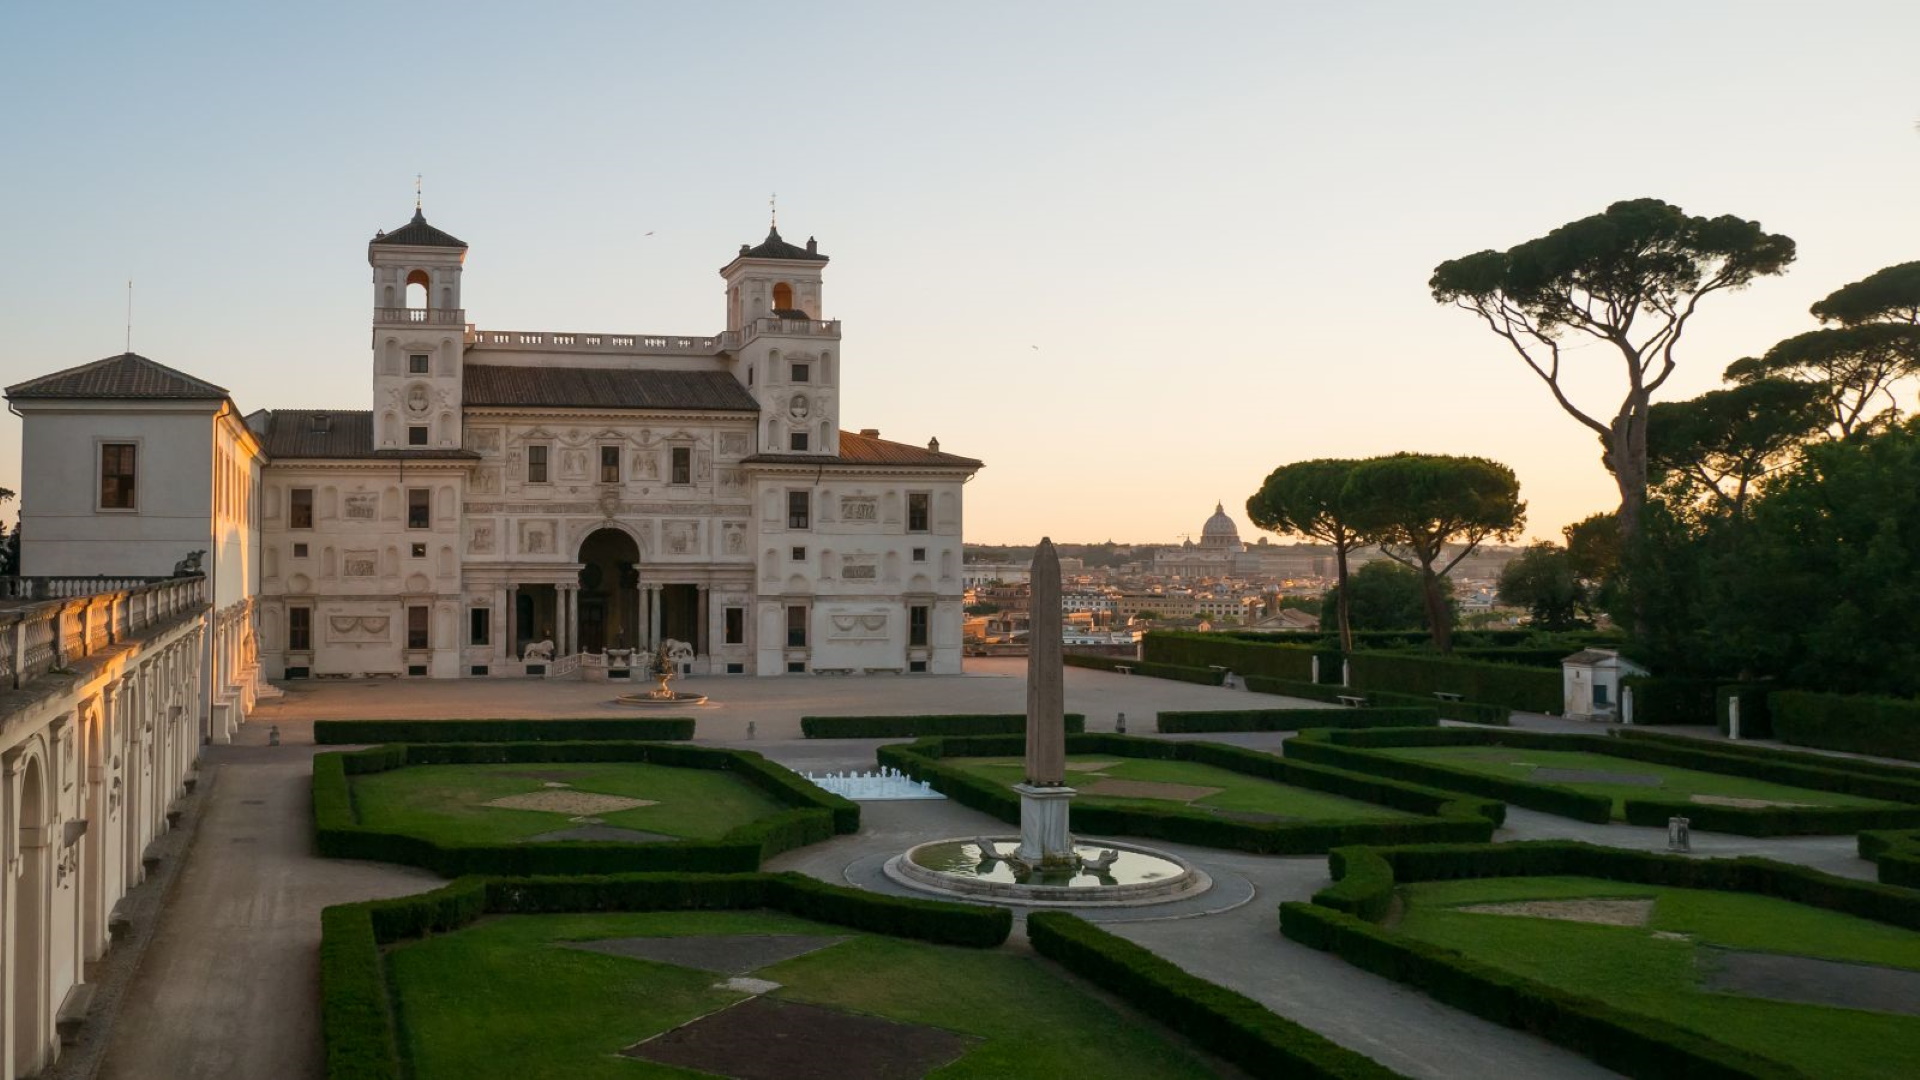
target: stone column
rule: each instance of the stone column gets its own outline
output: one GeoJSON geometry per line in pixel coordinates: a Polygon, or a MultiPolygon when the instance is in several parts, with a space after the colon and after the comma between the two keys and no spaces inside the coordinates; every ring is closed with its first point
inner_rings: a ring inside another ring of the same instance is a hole
{"type": "Polygon", "coordinates": [[[519,590],[517,585],[509,585],[504,590],[506,609],[506,628],[503,638],[506,645],[508,658],[516,660],[520,658],[520,644],[518,640],[518,594],[519,590]]]}
{"type": "Polygon", "coordinates": [[[663,588],[662,584],[651,584],[649,588],[649,648],[658,649],[661,639],[663,588]]]}
{"type": "Polygon", "coordinates": [[[492,600],[492,609],[489,620],[489,629],[493,661],[498,663],[505,660],[510,655],[506,638],[506,605],[507,591],[504,586],[496,586],[493,591],[492,600]]]}
{"type": "Polygon", "coordinates": [[[709,654],[711,637],[709,623],[710,601],[710,586],[702,585],[698,587],[697,613],[695,623],[697,640],[693,643],[696,656],[704,657],[709,654]]]}
{"type": "Polygon", "coordinates": [[[576,623],[577,613],[577,596],[578,586],[574,584],[566,584],[558,587],[559,615],[560,624],[558,631],[560,641],[558,655],[570,655],[577,652],[578,630],[576,623]]]}
{"type": "Polygon", "coordinates": [[[1025,781],[1014,788],[1021,796],[1021,841],[1017,856],[1030,865],[1063,865],[1076,861],[1068,822],[1068,806],[1075,790],[1065,785],[1063,635],[1059,560],[1052,540],[1043,538],[1031,566],[1025,781]]]}

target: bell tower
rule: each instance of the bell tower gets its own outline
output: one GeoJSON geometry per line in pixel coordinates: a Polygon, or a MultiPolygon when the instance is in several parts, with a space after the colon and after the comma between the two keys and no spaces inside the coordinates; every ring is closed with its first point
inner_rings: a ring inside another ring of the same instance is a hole
{"type": "Polygon", "coordinates": [[[461,447],[461,371],[466,321],[461,303],[461,272],[468,244],[427,223],[418,201],[411,222],[392,232],[380,231],[368,244],[368,260],[372,270],[373,430],[376,450],[447,450],[461,447]]]}
{"type": "Polygon", "coordinates": [[[828,259],[810,237],[804,247],[784,241],[775,225],[758,246],[742,244],[736,257],[719,271],[726,284],[726,328],[737,337],[734,367],[736,376],[761,404],[761,422],[756,445],[760,453],[827,456],[838,454],[840,357],[840,323],[825,319],[822,303],[822,274],[828,259]]]}

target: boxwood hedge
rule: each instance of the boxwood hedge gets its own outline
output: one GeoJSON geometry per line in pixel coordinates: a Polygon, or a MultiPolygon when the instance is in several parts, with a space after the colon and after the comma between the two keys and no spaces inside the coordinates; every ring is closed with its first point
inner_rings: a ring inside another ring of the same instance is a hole
{"type": "Polygon", "coordinates": [[[1777,691],[1768,696],[1773,729],[1783,742],[1816,748],[1914,760],[1920,760],[1920,701],[1877,697],[1835,695],[1798,691],[1777,691]]]}
{"type": "Polygon", "coordinates": [[[1062,657],[1066,666],[1112,671],[1123,666],[1129,668],[1131,673],[1207,685],[1222,685],[1226,672],[1224,668],[1218,670],[1203,666],[1189,666],[1101,655],[1067,653],[1062,657]]]}
{"type": "MultiPolygon", "coordinates": [[[[1272,854],[1308,854],[1351,843],[1431,842],[1486,839],[1505,815],[1501,804],[1374,776],[1294,762],[1277,756],[1214,743],[1160,740],[1105,734],[1068,735],[1067,752],[1119,757],[1188,761],[1374,803],[1423,817],[1415,820],[1286,823],[1238,821],[1183,806],[1154,807],[1077,804],[1073,811],[1076,828],[1091,834],[1121,835],[1272,854]]],[[[1020,801],[1011,787],[982,779],[942,762],[946,758],[1019,756],[1025,752],[1023,736],[931,738],[879,748],[879,763],[897,768],[957,801],[1011,823],[1018,822],[1020,801]]]]}
{"type": "Polygon", "coordinates": [[[461,742],[610,741],[688,741],[694,736],[695,720],[682,717],[581,718],[442,720],[400,720],[356,719],[314,721],[314,743],[326,745],[390,743],[461,742]]]}
{"type": "Polygon", "coordinates": [[[1623,689],[1632,691],[1632,723],[1637,726],[1685,725],[1704,725],[1712,723],[1715,695],[1718,684],[1717,680],[1635,675],[1622,679],[1623,689]]]}
{"type": "Polygon", "coordinates": [[[1326,709],[1271,709],[1184,711],[1163,711],[1158,714],[1158,730],[1162,733],[1243,732],[1250,731],[1291,731],[1322,727],[1377,727],[1438,726],[1437,710],[1430,705],[1326,709]]]}
{"type": "MultiPolygon", "coordinates": [[[[1170,631],[1151,631],[1142,638],[1142,660],[1204,669],[1217,664],[1244,676],[1256,675],[1305,682],[1313,679],[1313,657],[1318,650],[1312,646],[1263,640],[1250,640],[1228,635],[1170,631]]],[[[1333,681],[1338,682],[1339,656],[1337,650],[1323,655],[1321,670],[1326,673],[1330,662],[1333,681]]]]}
{"type": "Polygon", "coordinates": [[[1141,947],[1069,913],[1041,911],[1027,916],[1027,934],[1035,951],[1079,975],[1254,1076],[1293,1077],[1323,1080],[1397,1077],[1401,1075],[1276,1014],[1250,998],[1201,979],[1141,947]]]}
{"type": "Polygon", "coordinates": [[[1840,878],[1803,867],[1755,858],[1700,860],[1577,843],[1543,842],[1348,849],[1331,852],[1329,863],[1337,884],[1316,895],[1312,903],[1288,902],[1281,905],[1281,930],[1289,939],[1336,954],[1356,966],[1413,986],[1442,1002],[1508,1026],[1536,1033],[1620,1072],[1637,1077],[1785,1077],[1802,1075],[1792,1068],[1657,1019],[1629,1013],[1614,1006],[1497,969],[1456,951],[1398,937],[1374,924],[1386,914],[1397,883],[1503,876],[1585,876],[1656,885],[1757,893],[1913,929],[1920,928],[1920,892],[1840,878]]]}
{"type": "Polygon", "coordinates": [[[1331,703],[1338,702],[1340,697],[1357,695],[1365,698],[1371,706],[1432,708],[1440,718],[1477,723],[1503,726],[1509,723],[1511,709],[1506,706],[1468,701],[1443,701],[1433,696],[1290,681],[1248,675],[1244,681],[1250,691],[1288,696],[1331,703]]]}
{"type": "Polygon", "coordinates": [[[1771,713],[1769,701],[1771,686],[1765,683],[1738,683],[1719,686],[1714,692],[1713,713],[1715,725],[1722,735],[1730,734],[1730,702],[1739,701],[1740,733],[1741,739],[1761,739],[1773,737],[1771,713]]]}
{"type": "MultiPolygon", "coordinates": [[[[928,715],[841,716],[827,717],[806,716],[801,718],[803,737],[811,739],[860,738],[912,738],[941,735],[1021,734],[1025,732],[1026,718],[1024,714],[934,714],[928,715]]],[[[1070,713],[1064,717],[1067,732],[1076,733],[1084,730],[1084,714],[1070,713]]]]}
{"type": "Polygon", "coordinates": [[[950,945],[988,948],[1004,943],[1011,929],[1011,913],[1003,908],[894,897],[831,885],[800,874],[635,874],[583,877],[462,878],[434,892],[404,898],[330,907],[322,912],[323,938],[321,949],[322,1023],[329,1080],[399,1080],[408,1073],[400,1051],[381,947],[412,937],[455,930],[485,915],[609,911],[771,909],[868,932],[950,945]]]}
{"type": "Polygon", "coordinates": [[[1512,709],[1542,713],[1558,713],[1563,707],[1563,687],[1561,671],[1517,665],[1405,653],[1357,652],[1351,658],[1352,684],[1366,691],[1378,690],[1427,696],[1437,691],[1460,694],[1465,700],[1500,705],[1512,709]]]}
{"type": "Polygon", "coordinates": [[[1876,864],[1879,881],[1885,884],[1920,889],[1920,829],[1863,831],[1858,838],[1857,846],[1860,857],[1876,864]]]}
{"type": "Polygon", "coordinates": [[[541,874],[600,874],[645,871],[751,872],[772,855],[859,829],[859,804],[820,789],[797,774],[750,752],[655,743],[619,742],[576,742],[568,743],[463,743],[389,744],[360,751],[316,755],[312,778],[317,851],[324,856],[404,863],[423,867],[450,877],[476,873],[541,874]],[[622,762],[731,771],[791,809],[742,825],[717,839],[639,844],[599,842],[453,844],[362,825],[355,814],[349,776],[419,765],[533,762],[622,762]]]}

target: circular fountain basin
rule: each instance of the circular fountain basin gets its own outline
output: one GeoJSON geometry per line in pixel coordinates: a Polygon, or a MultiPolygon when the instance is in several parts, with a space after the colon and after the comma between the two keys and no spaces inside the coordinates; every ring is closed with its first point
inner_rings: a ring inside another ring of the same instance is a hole
{"type": "Polygon", "coordinates": [[[614,704],[626,706],[651,707],[667,707],[704,704],[709,699],[706,695],[674,691],[670,696],[661,697],[646,693],[625,694],[614,699],[614,704]]]}
{"type": "MultiPolygon", "coordinates": [[[[1212,886],[1208,874],[1174,855],[1141,846],[1109,841],[1080,841],[1073,846],[1083,861],[1091,861],[1110,849],[1119,853],[1112,865],[1103,870],[1071,868],[1025,870],[1005,860],[982,860],[980,843],[972,839],[950,839],[919,845],[887,862],[884,869],[890,879],[916,889],[962,897],[1034,905],[1087,906],[1124,906],[1162,903],[1197,896],[1212,886]]],[[[1002,853],[1017,849],[1019,838],[987,838],[1002,853]]]]}

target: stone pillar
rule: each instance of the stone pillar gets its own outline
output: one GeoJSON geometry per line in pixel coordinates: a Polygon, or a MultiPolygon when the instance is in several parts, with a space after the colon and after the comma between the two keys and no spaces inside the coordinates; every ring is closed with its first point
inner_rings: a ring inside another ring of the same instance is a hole
{"type": "Polygon", "coordinates": [[[661,640],[662,610],[662,584],[653,584],[648,587],[649,603],[649,648],[657,649],[661,640]]]}
{"type": "Polygon", "coordinates": [[[710,586],[700,585],[697,590],[696,639],[693,643],[696,656],[705,657],[710,651],[711,640],[709,623],[710,601],[710,586]]]}
{"type": "Polygon", "coordinates": [[[567,584],[558,586],[557,591],[559,626],[557,630],[559,638],[558,655],[570,655],[577,652],[577,644],[578,634],[576,622],[578,585],[567,584]]]}
{"type": "Polygon", "coordinates": [[[489,628],[493,659],[496,663],[504,661],[511,655],[506,636],[507,608],[507,589],[503,586],[496,586],[493,593],[489,628]]]}
{"type": "Polygon", "coordinates": [[[518,595],[519,589],[517,585],[508,585],[504,591],[506,606],[506,631],[503,637],[506,643],[508,659],[520,659],[521,648],[518,639],[518,595]]]}

